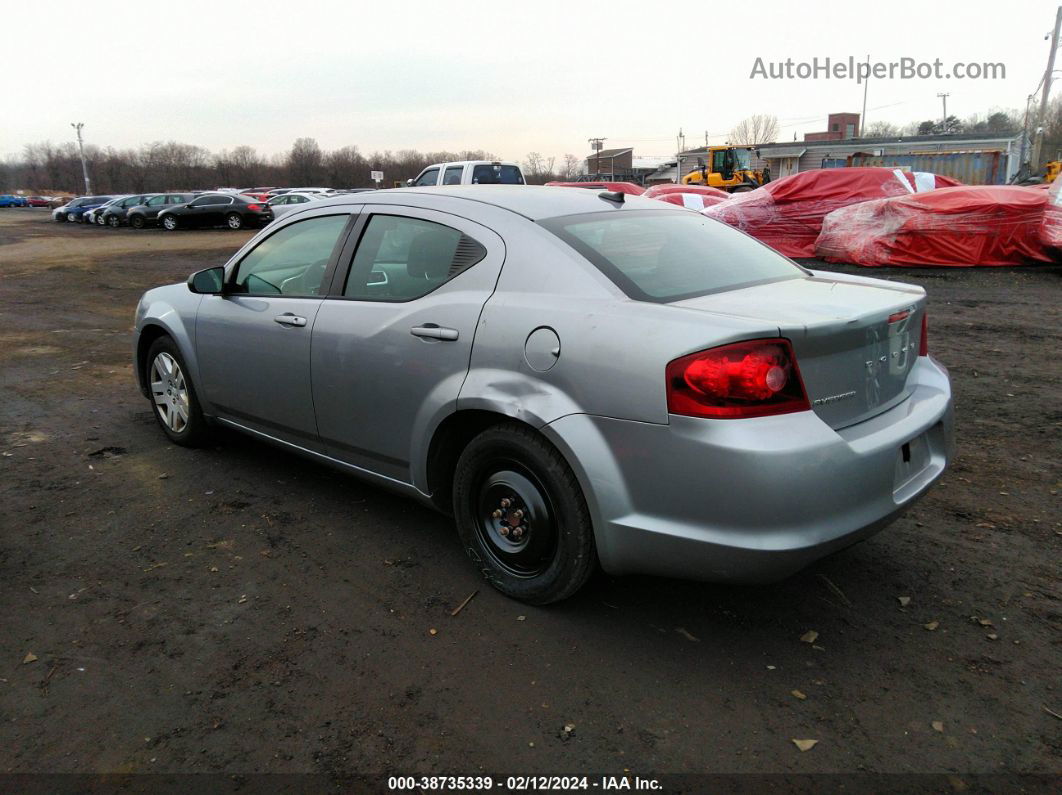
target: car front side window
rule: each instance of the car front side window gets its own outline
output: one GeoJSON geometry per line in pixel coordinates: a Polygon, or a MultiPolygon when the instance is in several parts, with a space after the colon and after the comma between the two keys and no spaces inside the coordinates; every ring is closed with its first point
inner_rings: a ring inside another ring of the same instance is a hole
{"type": "Polygon", "coordinates": [[[439,169],[437,168],[433,168],[424,172],[415,182],[415,186],[433,186],[437,184],[439,169]]]}
{"type": "Polygon", "coordinates": [[[453,227],[412,217],[378,214],[371,217],[359,242],[344,290],[344,297],[362,300],[399,302],[413,300],[429,293],[486,257],[486,249],[476,241],[453,227]]]}
{"type": "Polygon", "coordinates": [[[322,281],[334,249],[350,217],[344,214],[311,218],[284,227],[262,241],[242,259],[238,266],[233,283],[233,292],[251,295],[313,296],[321,293],[322,281]]]}

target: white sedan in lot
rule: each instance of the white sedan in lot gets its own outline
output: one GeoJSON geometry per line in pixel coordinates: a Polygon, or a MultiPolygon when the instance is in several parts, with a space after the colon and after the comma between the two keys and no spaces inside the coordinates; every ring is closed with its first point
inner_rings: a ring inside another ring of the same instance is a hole
{"type": "Polygon", "coordinates": [[[329,194],[310,192],[291,192],[276,196],[268,201],[267,205],[272,211],[275,219],[293,210],[300,208],[311,202],[332,198],[329,194]]]}

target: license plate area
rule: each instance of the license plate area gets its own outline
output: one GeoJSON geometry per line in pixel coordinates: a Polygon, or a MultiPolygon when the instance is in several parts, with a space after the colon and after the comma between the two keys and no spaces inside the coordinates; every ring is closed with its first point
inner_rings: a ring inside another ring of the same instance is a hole
{"type": "Polygon", "coordinates": [[[895,464],[894,487],[894,495],[900,493],[909,485],[920,477],[930,465],[931,455],[928,434],[923,434],[903,444],[897,452],[895,464]]]}

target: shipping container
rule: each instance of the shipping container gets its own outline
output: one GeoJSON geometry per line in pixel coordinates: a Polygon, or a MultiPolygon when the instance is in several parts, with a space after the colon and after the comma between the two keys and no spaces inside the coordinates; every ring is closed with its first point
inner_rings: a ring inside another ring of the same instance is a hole
{"type": "Polygon", "coordinates": [[[872,155],[858,153],[848,156],[848,165],[854,167],[892,167],[912,171],[931,172],[956,179],[967,185],[996,185],[1005,184],[1007,179],[1007,158],[1005,152],[998,150],[967,151],[872,155]]]}

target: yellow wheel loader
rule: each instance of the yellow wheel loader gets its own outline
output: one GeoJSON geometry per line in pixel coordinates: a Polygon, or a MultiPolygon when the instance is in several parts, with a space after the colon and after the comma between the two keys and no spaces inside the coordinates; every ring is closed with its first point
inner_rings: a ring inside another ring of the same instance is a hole
{"type": "Polygon", "coordinates": [[[755,189],[770,181],[769,167],[755,170],[751,167],[753,147],[718,146],[709,148],[706,159],[698,158],[698,168],[681,177],[681,183],[691,185],[703,185],[731,192],[741,192],[755,189]]]}

